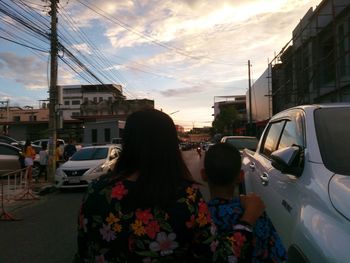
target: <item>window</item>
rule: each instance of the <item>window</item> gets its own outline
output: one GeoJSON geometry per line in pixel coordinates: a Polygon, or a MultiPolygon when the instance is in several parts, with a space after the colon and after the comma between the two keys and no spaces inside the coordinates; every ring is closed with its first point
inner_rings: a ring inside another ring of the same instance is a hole
{"type": "Polygon", "coordinates": [[[0,145],[0,154],[3,155],[18,155],[18,152],[15,150],[11,148],[4,145],[0,145]]]}
{"type": "Polygon", "coordinates": [[[111,132],[110,128],[106,128],[105,130],[104,128],[104,132],[105,142],[110,142],[111,138],[111,132]]]}
{"type": "Polygon", "coordinates": [[[73,100],[72,103],[72,105],[80,105],[80,100],[73,100]]]}
{"type": "Polygon", "coordinates": [[[108,102],[112,102],[112,97],[108,97],[108,102]]]}
{"type": "Polygon", "coordinates": [[[304,146],[304,140],[303,127],[302,114],[300,113],[296,113],[298,114],[293,115],[291,120],[288,120],[283,131],[280,142],[278,148],[279,149],[285,148],[294,145],[298,145],[302,147],[304,146]]]}
{"type": "Polygon", "coordinates": [[[97,97],[94,97],[93,100],[93,102],[97,103],[97,97]]]}
{"type": "Polygon", "coordinates": [[[64,105],[70,105],[70,101],[69,100],[65,100],[67,101],[64,101],[64,105]]]}
{"type": "Polygon", "coordinates": [[[323,161],[326,167],[332,172],[344,175],[350,175],[349,157],[350,155],[350,126],[348,121],[350,117],[350,108],[340,108],[323,108],[315,110],[314,114],[317,139],[323,161]]]}
{"type": "Polygon", "coordinates": [[[80,114],[80,112],[72,112],[72,116],[79,116],[80,114]]]}
{"type": "Polygon", "coordinates": [[[270,156],[272,152],[276,150],[279,140],[281,133],[285,123],[285,120],[277,122],[270,123],[267,133],[264,140],[264,144],[262,148],[262,153],[268,157],[270,156]]]}
{"type": "Polygon", "coordinates": [[[32,115],[30,116],[29,117],[29,121],[36,121],[37,120],[37,116],[36,115],[32,115]]]}
{"type": "Polygon", "coordinates": [[[16,122],[20,122],[20,116],[13,116],[13,121],[16,122]]]}
{"type": "Polygon", "coordinates": [[[102,102],[103,101],[103,97],[99,97],[99,102],[102,102]]]}
{"type": "Polygon", "coordinates": [[[92,129],[91,132],[91,137],[92,143],[97,143],[97,129],[92,129]]]}

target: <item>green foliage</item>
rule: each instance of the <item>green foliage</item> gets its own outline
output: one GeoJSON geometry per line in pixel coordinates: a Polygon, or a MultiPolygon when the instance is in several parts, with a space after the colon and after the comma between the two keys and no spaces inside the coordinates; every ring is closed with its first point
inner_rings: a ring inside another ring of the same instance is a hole
{"type": "Polygon", "coordinates": [[[231,105],[231,106],[224,107],[220,110],[220,114],[217,115],[215,119],[212,123],[212,126],[216,134],[217,133],[221,133],[226,134],[232,132],[232,129],[234,124],[238,119],[238,113],[235,107],[231,105]]]}

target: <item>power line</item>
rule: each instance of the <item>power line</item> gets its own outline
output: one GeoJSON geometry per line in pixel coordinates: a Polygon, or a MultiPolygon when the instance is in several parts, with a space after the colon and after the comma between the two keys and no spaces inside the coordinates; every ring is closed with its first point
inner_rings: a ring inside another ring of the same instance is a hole
{"type": "MultiPolygon", "coordinates": [[[[102,71],[105,71],[105,67],[114,69],[114,67],[110,61],[109,60],[99,49],[88,37],[83,30],[82,30],[76,26],[75,25],[76,23],[73,18],[66,14],[65,8],[61,5],[61,10],[65,12],[61,12],[63,20],[70,27],[77,33],[79,38],[88,46],[91,52],[98,59],[94,59],[93,55],[91,56],[95,63],[99,66],[102,71]],[[106,64],[106,66],[103,65],[106,64]]],[[[112,80],[112,82],[120,82],[120,80],[128,85],[128,81],[116,70],[115,69],[115,73],[118,77],[117,81],[113,80],[115,77],[109,70],[105,72],[108,74],[108,79],[112,80]]],[[[137,97],[124,88],[124,92],[131,95],[131,97],[137,98],[137,97]]],[[[76,49],[78,53],[86,59],[88,59],[77,49],[76,49]]],[[[75,40],[69,32],[65,30],[68,34],[74,40],[75,40]]],[[[78,41],[74,42],[78,43],[78,41]]],[[[90,65],[92,65],[91,62],[90,65]]],[[[107,75],[104,76],[107,77],[107,75]]]]}
{"type": "Polygon", "coordinates": [[[12,40],[2,36],[0,36],[0,38],[16,44],[19,45],[32,49],[38,51],[46,53],[50,52],[48,50],[44,50],[33,47],[22,43],[18,42],[14,40],[12,40]]]}
{"type": "Polygon", "coordinates": [[[207,56],[203,56],[199,57],[197,56],[193,56],[189,54],[185,51],[179,48],[174,47],[169,45],[167,45],[152,37],[136,30],[131,26],[124,22],[119,19],[112,17],[108,16],[108,14],[98,7],[90,3],[91,6],[79,0],[76,1],[78,2],[94,12],[105,18],[109,21],[113,23],[117,24],[127,30],[141,37],[142,38],[149,40],[153,43],[164,48],[175,52],[183,56],[196,60],[200,60],[205,59],[209,60],[214,64],[226,65],[230,66],[234,66],[235,65],[231,63],[221,62],[221,63],[216,59],[211,58],[207,56]]]}

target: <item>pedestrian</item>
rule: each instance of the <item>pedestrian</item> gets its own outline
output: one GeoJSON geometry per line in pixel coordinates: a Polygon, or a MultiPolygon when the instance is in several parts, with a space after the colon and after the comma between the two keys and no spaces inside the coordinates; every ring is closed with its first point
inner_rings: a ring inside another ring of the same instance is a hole
{"type": "Polygon", "coordinates": [[[241,156],[238,150],[233,146],[227,143],[219,143],[210,147],[205,156],[204,161],[204,168],[202,171],[202,178],[208,182],[211,198],[208,203],[212,218],[217,227],[219,233],[223,233],[232,231],[232,227],[239,222],[243,222],[248,227],[253,229],[253,235],[252,252],[250,256],[249,262],[282,262],[286,260],[286,252],[280,238],[273,225],[266,213],[263,213],[255,222],[248,217],[245,217],[244,212],[248,209],[245,205],[246,198],[256,196],[254,193],[247,196],[234,196],[234,189],[237,189],[241,179],[241,156]]]}
{"type": "Polygon", "coordinates": [[[55,155],[56,165],[58,168],[63,159],[63,152],[61,148],[61,143],[60,141],[56,141],[55,155]]]}
{"type": "MultiPolygon", "coordinates": [[[[163,112],[153,109],[145,109],[132,114],[127,118],[123,135],[123,149],[114,170],[111,174],[101,177],[90,185],[79,212],[78,239],[79,262],[216,262],[231,261],[243,259],[250,246],[251,231],[242,225],[237,224],[232,232],[221,236],[217,235],[206,204],[183,159],[178,144],[178,138],[174,123],[170,117],[163,112]]],[[[248,208],[246,216],[256,218],[264,211],[248,198],[246,204],[248,208]]]]}
{"type": "Polygon", "coordinates": [[[32,180],[32,166],[33,166],[36,153],[32,146],[31,145],[31,141],[27,139],[25,143],[23,151],[25,167],[27,168],[27,177],[30,183],[32,180]]]}
{"type": "Polygon", "coordinates": [[[202,155],[201,151],[201,147],[199,146],[197,147],[196,148],[197,153],[199,157],[200,159],[202,155]]]}
{"type": "Polygon", "coordinates": [[[64,148],[63,157],[65,161],[68,161],[71,156],[77,151],[76,147],[73,143],[73,140],[71,139],[69,139],[68,143],[64,148]]]}
{"type": "Polygon", "coordinates": [[[42,144],[42,148],[39,153],[40,160],[39,158],[40,165],[39,178],[43,173],[44,175],[45,181],[47,181],[47,171],[48,157],[49,157],[47,149],[47,144],[45,143],[42,144]]]}

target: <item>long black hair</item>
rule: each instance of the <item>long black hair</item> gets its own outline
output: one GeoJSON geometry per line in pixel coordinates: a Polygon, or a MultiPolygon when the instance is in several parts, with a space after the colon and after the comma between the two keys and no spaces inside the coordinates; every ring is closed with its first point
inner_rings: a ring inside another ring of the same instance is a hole
{"type": "Polygon", "coordinates": [[[123,148],[114,171],[112,175],[117,176],[117,180],[122,180],[135,173],[139,174],[132,191],[129,191],[128,198],[136,207],[158,206],[162,207],[170,205],[175,199],[180,186],[187,180],[192,180],[192,177],[182,157],[178,142],[177,132],[173,120],[166,114],[160,111],[153,109],[146,109],[132,113],[127,119],[123,135],[123,148]]]}

